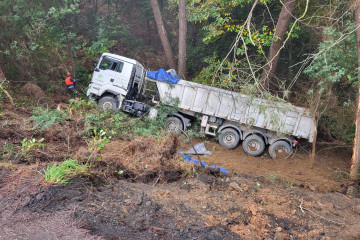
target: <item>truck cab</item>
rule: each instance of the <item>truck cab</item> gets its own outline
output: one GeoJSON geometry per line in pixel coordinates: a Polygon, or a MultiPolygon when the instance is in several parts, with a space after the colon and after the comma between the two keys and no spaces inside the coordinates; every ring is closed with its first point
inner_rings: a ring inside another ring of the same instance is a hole
{"type": "Polygon", "coordinates": [[[143,66],[135,60],[114,54],[108,53],[103,53],[99,61],[95,65],[93,76],[86,95],[91,99],[96,100],[102,108],[116,109],[120,108],[125,100],[132,100],[142,87],[146,72],[143,66]]]}

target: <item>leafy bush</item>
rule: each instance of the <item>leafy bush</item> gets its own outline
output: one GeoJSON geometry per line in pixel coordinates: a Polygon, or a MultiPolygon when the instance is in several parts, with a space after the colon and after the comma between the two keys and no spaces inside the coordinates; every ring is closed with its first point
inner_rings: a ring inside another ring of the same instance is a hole
{"type": "MultiPolygon", "coordinates": [[[[86,99],[81,99],[77,101],[74,99],[70,99],[70,103],[67,108],[70,117],[74,117],[76,116],[81,117],[85,116],[91,112],[95,112],[97,106],[95,101],[86,99]]],[[[98,113],[97,110],[96,113],[98,113]]]]}
{"type": "Polygon", "coordinates": [[[110,136],[121,138],[128,137],[132,137],[133,135],[144,136],[160,136],[164,134],[163,129],[165,120],[169,114],[178,111],[175,107],[168,106],[161,103],[158,107],[158,116],[154,119],[150,119],[144,116],[137,118],[132,118],[127,114],[120,111],[104,111],[98,114],[94,113],[87,114],[84,119],[85,128],[86,128],[85,136],[92,136],[94,131],[100,132],[102,130],[106,132],[110,136]]]}
{"type": "Polygon", "coordinates": [[[153,136],[159,136],[164,135],[164,131],[163,130],[165,126],[164,124],[166,119],[169,115],[170,114],[177,111],[178,110],[174,107],[163,104],[160,104],[157,108],[158,112],[157,117],[153,119],[145,118],[141,118],[135,119],[129,122],[128,123],[125,129],[124,129],[126,133],[130,134],[134,133],[133,134],[144,137],[152,135],[153,136]]]}
{"type": "Polygon", "coordinates": [[[83,165],[78,163],[77,159],[69,159],[65,161],[58,165],[56,163],[48,165],[45,171],[44,172],[44,178],[45,182],[51,183],[55,183],[66,184],[73,177],[79,175],[88,175],[90,172],[88,165],[83,165]]]}
{"type": "Polygon", "coordinates": [[[34,158],[34,154],[35,150],[39,150],[39,149],[44,147],[44,144],[42,143],[44,140],[44,138],[37,140],[34,138],[30,139],[24,138],[22,141],[22,145],[21,152],[23,157],[29,162],[31,162],[34,158]]]}
{"type": "Polygon", "coordinates": [[[105,143],[109,143],[111,138],[107,136],[105,131],[103,130],[98,131],[94,130],[94,135],[92,141],[91,140],[88,144],[90,152],[89,160],[95,160],[100,161],[102,160],[100,156],[98,156],[99,151],[105,147],[105,143]]]}
{"type": "Polygon", "coordinates": [[[60,121],[67,119],[67,117],[65,113],[61,111],[49,109],[45,109],[41,107],[35,107],[33,111],[33,115],[28,119],[33,120],[34,120],[34,129],[37,129],[44,130],[48,128],[54,124],[60,121]]]}
{"type": "Polygon", "coordinates": [[[22,142],[22,152],[24,153],[28,153],[34,151],[36,149],[43,148],[44,146],[44,144],[42,143],[44,140],[44,138],[43,138],[39,140],[34,139],[36,138],[30,139],[24,138],[22,142]]]}

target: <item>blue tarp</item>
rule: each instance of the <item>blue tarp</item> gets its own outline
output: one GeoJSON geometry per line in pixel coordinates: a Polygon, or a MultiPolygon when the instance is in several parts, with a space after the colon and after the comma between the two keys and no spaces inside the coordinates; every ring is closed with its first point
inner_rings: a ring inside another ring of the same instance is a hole
{"type": "Polygon", "coordinates": [[[164,82],[172,84],[176,84],[180,79],[173,76],[168,73],[163,69],[161,69],[157,71],[148,71],[147,73],[147,77],[164,82]]]}
{"type": "MultiPolygon", "coordinates": [[[[183,153],[181,149],[180,152],[181,153],[184,160],[190,163],[199,164],[200,164],[200,161],[196,159],[192,158],[184,153],[183,153]]],[[[216,166],[215,165],[211,166],[209,166],[204,162],[206,161],[201,161],[201,165],[205,167],[216,168],[220,169],[220,172],[225,173],[229,173],[225,168],[216,166]]]]}

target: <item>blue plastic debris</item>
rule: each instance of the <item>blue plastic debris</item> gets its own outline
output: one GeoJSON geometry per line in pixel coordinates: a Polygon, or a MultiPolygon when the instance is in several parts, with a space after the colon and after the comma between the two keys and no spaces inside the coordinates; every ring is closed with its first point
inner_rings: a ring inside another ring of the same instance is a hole
{"type": "MultiPolygon", "coordinates": [[[[190,162],[188,163],[200,164],[200,161],[196,159],[192,158],[188,155],[187,155],[181,150],[180,149],[180,153],[185,161],[190,162]]],[[[201,161],[201,165],[205,167],[216,168],[220,169],[220,172],[225,173],[229,173],[225,168],[214,165],[212,166],[208,166],[205,161],[201,161]]]]}
{"type": "Polygon", "coordinates": [[[180,79],[180,78],[172,76],[174,74],[170,74],[163,69],[159,69],[158,71],[148,71],[147,73],[147,77],[160,81],[172,84],[176,84],[180,79]]]}

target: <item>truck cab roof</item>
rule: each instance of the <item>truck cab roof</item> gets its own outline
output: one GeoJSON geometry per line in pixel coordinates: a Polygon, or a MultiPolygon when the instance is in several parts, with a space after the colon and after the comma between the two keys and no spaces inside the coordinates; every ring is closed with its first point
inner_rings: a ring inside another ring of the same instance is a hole
{"type": "Polygon", "coordinates": [[[110,53],[104,53],[102,54],[103,58],[105,56],[115,59],[120,60],[133,64],[141,65],[140,63],[133,59],[132,59],[118,55],[110,53]]]}

